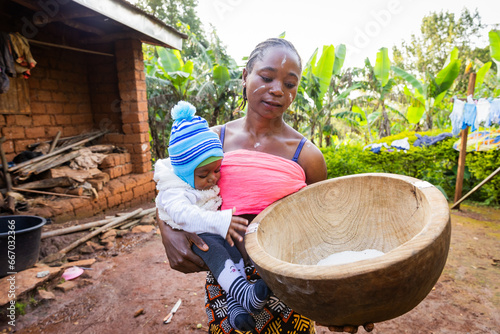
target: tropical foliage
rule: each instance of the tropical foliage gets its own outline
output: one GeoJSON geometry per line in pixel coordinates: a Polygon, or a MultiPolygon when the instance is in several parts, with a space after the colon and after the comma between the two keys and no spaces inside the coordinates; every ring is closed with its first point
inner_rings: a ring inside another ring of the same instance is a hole
{"type": "MultiPolygon", "coordinates": [[[[422,20],[422,35],[412,35],[410,41],[392,49],[392,56],[387,47],[381,47],[373,59],[373,64],[367,56],[363,67],[343,67],[348,51],[345,45],[325,45],[316,49],[305,64],[297,96],[285,118],[288,123],[324,150],[330,173],[337,176],[361,172],[378,171],[400,173],[417,177],[439,185],[443,192],[450,197],[456,172],[457,151],[451,149],[450,140],[433,148],[419,149],[408,155],[375,155],[362,149],[366,144],[410,134],[416,131],[450,132],[451,123],[449,118],[452,108],[452,96],[466,98],[469,73],[476,73],[474,98],[493,97],[500,95],[500,31],[494,30],[488,31],[489,45],[473,48],[471,39],[480,35],[484,27],[477,12],[472,13],[465,9],[458,18],[449,13],[431,13],[422,20]]],[[[169,111],[180,99],[192,102],[197,108],[197,113],[208,121],[211,126],[244,116],[245,111],[238,108],[241,102],[241,69],[228,54],[215,29],[205,34],[195,13],[196,1],[164,0],[142,0],[140,4],[186,34],[188,38],[183,51],[148,46],[144,46],[146,79],[147,83],[153,159],[165,158],[171,124],[169,111]]],[[[468,155],[469,171],[463,191],[490,171],[479,162],[480,153],[468,155]]],[[[498,187],[493,183],[475,197],[498,204],[498,187]]],[[[492,160],[490,167],[499,162],[497,154],[488,158],[492,160]]]]}

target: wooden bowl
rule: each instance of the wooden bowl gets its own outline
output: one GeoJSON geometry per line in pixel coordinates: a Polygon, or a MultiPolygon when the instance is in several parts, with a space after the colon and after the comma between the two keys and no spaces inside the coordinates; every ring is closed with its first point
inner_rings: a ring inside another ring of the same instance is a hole
{"type": "Polygon", "coordinates": [[[317,183],[272,204],[257,216],[247,230],[245,241],[246,248],[258,271],[273,292],[295,311],[323,325],[360,325],[370,322],[376,323],[397,317],[411,310],[425,298],[438,279],[446,262],[450,241],[451,227],[448,203],[440,191],[428,182],[401,175],[372,173],[341,177],[317,183]],[[375,249],[385,253],[378,257],[345,264],[319,266],[318,261],[334,253],[345,251],[362,251],[366,249],[375,249]]]}

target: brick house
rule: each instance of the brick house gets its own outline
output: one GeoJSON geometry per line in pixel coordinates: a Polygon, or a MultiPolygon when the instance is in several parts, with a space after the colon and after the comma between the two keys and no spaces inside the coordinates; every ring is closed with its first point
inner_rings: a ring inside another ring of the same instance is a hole
{"type": "Polygon", "coordinates": [[[100,142],[125,148],[128,153],[120,156],[110,172],[112,178],[100,192],[98,200],[76,198],[61,200],[61,205],[50,208],[40,208],[33,213],[60,221],[80,217],[91,216],[111,208],[126,208],[152,200],[155,194],[155,185],[152,178],[146,87],[142,48],[142,43],[180,49],[185,36],[166,24],[123,0],[1,0],[0,5],[0,32],[20,32],[29,41],[31,52],[38,65],[32,69],[29,79],[17,78],[10,80],[10,88],[7,94],[0,94],[0,135],[6,139],[2,146],[9,162],[16,155],[25,150],[28,144],[52,140],[60,130],[62,137],[68,137],[95,130],[109,130],[107,134],[100,138],[100,142]]]}

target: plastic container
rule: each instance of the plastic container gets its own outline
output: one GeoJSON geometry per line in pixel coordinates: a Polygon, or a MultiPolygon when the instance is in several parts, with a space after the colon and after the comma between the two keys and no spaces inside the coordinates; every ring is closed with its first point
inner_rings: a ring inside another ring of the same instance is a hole
{"type": "Polygon", "coordinates": [[[38,216],[25,216],[20,215],[16,216],[0,216],[0,277],[4,277],[10,272],[18,272],[31,267],[37,262],[39,256],[42,226],[46,223],[46,219],[38,216]],[[10,261],[13,262],[13,267],[10,267],[9,259],[13,255],[15,256],[10,261]],[[15,233],[9,235],[9,231],[14,231],[15,233]]]}

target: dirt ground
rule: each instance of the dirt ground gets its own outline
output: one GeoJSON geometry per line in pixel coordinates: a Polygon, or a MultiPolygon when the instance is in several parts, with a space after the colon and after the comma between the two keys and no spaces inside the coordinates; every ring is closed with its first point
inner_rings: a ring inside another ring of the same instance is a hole
{"type": "MultiPolygon", "coordinates": [[[[170,269],[159,235],[152,232],[136,235],[128,234],[118,241],[115,249],[87,255],[97,257],[97,262],[86,273],[86,278],[79,277],[80,285],[65,293],[53,288],[57,281],[46,285],[47,290],[53,291],[57,299],[37,303],[35,298],[27,299],[26,315],[17,316],[15,328],[10,327],[10,332],[23,333],[202,333],[207,331],[203,288],[205,273],[183,274],[170,269]],[[179,298],[183,302],[169,324],[164,324],[163,320],[179,298]],[[145,310],[142,315],[134,316],[139,309],[145,310]]],[[[375,333],[500,333],[500,210],[462,205],[462,212],[452,211],[452,239],[448,260],[440,279],[424,301],[407,314],[392,320],[375,324],[375,333]]],[[[56,242],[44,239],[44,251],[72,241],[60,239],[56,242]]],[[[0,322],[0,331],[9,332],[3,313],[0,322]]],[[[329,333],[323,326],[316,329],[320,334],[329,333]]],[[[366,332],[360,328],[359,333],[366,332]]]]}

